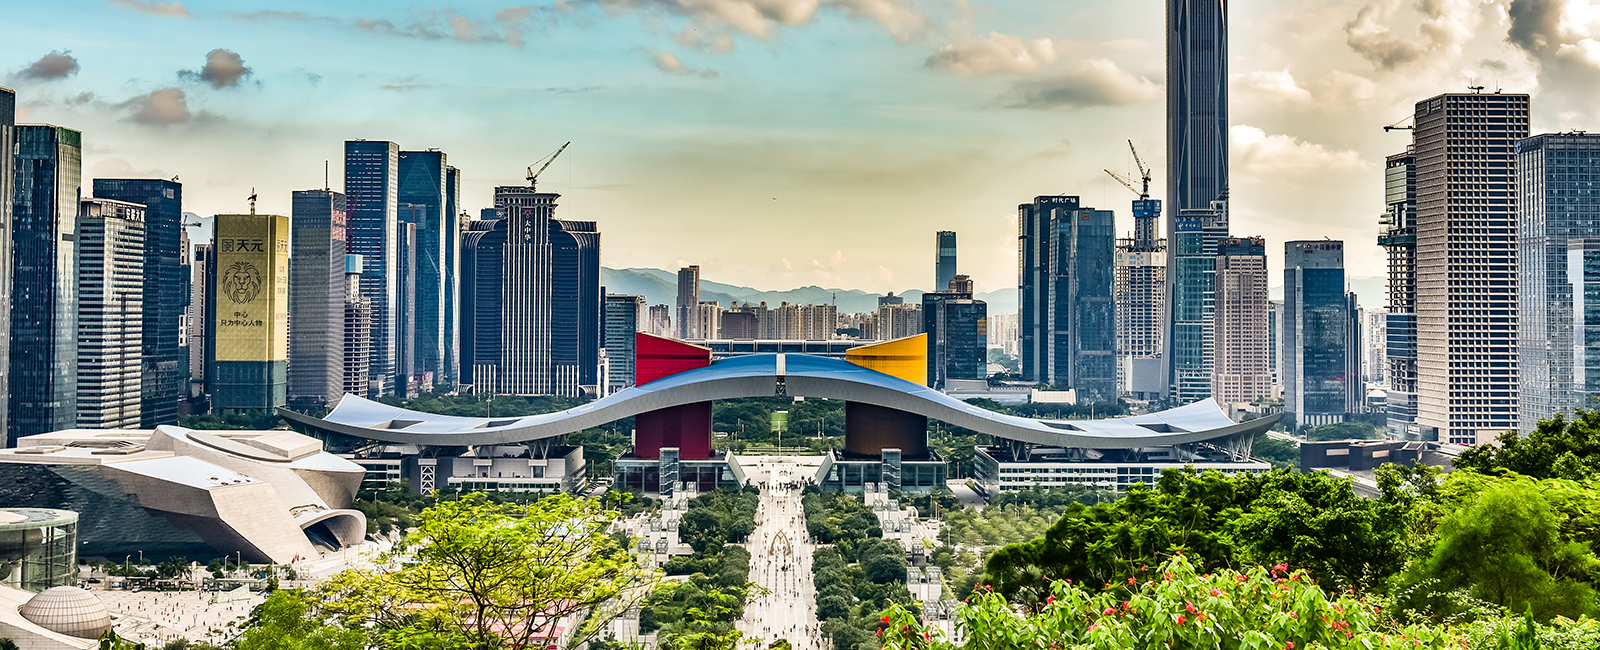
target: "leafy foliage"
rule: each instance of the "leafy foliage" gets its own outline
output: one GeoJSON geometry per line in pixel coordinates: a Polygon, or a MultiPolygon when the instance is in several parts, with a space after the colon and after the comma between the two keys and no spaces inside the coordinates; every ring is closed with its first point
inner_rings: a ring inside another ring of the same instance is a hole
{"type": "Polygon", "coordinates": [[[742,488],[720,488],[692,499],[688,504],[687,511],[680,522],[678,530],[680,541],[689,545],[698,553],[730,543],[742,543],[754,530],[754,517],[759,501],[759,489],[753,486],[742,488]]]}
{"type": "Polygon", "coordinates": [[[327,624],[317,610],[317,600],[297,590],[277,590],[264,602],[253,610],[244,632],[234,644],[236,650],[362,650],[366,644],[366,635],[359,630],[327,624]]]}
{"type": "Polygon", "coordinates": [[[874,537],[882,537],[882,529],[873,513],[862,501],[846,494],[825,494],[813,486],[807,486],[802,501],[808,534],[822,543],[834,544],[874,537]]]}
{"type": "Polygon", "coordinates": [[[1537,478],[1562,478],[1576,480],[1600,475],[1600,411],[1579,409],[1571,420],[1560,414],[1551,419],[1540,421],[1536,428],[1525,438],[1514,430],[1501,435],[1497,445],[1483,444],[1468,449],[1453,464],[1460,469],[1468,469],[1486,474],[1500,474],[1508,471],[1537,478]]]}

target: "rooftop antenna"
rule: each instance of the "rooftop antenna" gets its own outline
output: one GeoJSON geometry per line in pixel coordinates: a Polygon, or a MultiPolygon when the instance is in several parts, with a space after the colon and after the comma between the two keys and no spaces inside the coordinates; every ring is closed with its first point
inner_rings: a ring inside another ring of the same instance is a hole
{"type": "Polygon", "coordinates": [[[329,176],[329,161],[325,159],[325,178],[324,191],[330,191],[329,176]]]}
{"type": "Polygon", "coordinates": [[[248,200],[249,200],[250,204],[250,214],[255,216],[256,212],[257,193],[253,187],[252,190],[248,200]]]}
{"type": "Polygon", "coordinates": [[[1468,85],[1469,90],[1473,91],[1473,94],[1480,94],[1485,88],[1485,86],[1479,85],[1468,85]]]}

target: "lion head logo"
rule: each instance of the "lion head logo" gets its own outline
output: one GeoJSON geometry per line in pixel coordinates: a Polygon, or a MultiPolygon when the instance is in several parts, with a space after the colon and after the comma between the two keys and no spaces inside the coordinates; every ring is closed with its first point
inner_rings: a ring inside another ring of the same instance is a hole
{"type": "Polygon", "coordinates": [[[221,281],[221,285],[229,299],[236,303],[242,304],[252,302],[261,291],[262,283],[260,274],[254,266],[247,262],[237,262],[228,268],[221,281]]]}

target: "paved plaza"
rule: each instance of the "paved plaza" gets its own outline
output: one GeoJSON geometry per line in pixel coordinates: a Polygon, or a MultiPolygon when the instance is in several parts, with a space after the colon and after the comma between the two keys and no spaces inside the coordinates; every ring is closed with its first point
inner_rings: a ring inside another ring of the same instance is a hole
{"type": "Polygon", "coordinates": [[[750,598],[738,629],[766,644],[783,637],[797,650],[824,650],[827,646],[820,631],[815,610],[815,594],[811,570],[812,554],[816,546],[810,543],[805,527],[800,488],[816,473],[816,463],[805,457],[763,457],[759,460],[740,459],[745,463],[747,476],[763,489],[756,517],[756,528],[745,545],[752,554],[750,580],[764,588],[768,593],[750,598]]]}
{"type": "Polygon", "coordinates": [[[116,618],[115,625],[118,634],[157,646],[179,638],[221,644],[235,635],[253,608],[266,600],[257,592],[252,592],[246,599],[229,602],[212,603],[213,593],[193,591],[172,592],[110,590],[97,590],[93,592],[116,618]]]}

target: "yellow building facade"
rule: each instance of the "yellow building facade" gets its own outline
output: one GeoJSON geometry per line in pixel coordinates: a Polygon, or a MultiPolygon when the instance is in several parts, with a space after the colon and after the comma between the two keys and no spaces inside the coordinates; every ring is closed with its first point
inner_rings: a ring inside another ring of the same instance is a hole
{"type": "Polygon", "coordinates": [[[846,360],[851,363],[920,385],[926,385],[927,377],[927,334],[917,335],[854,348],[846,351],[846,360]]]}

